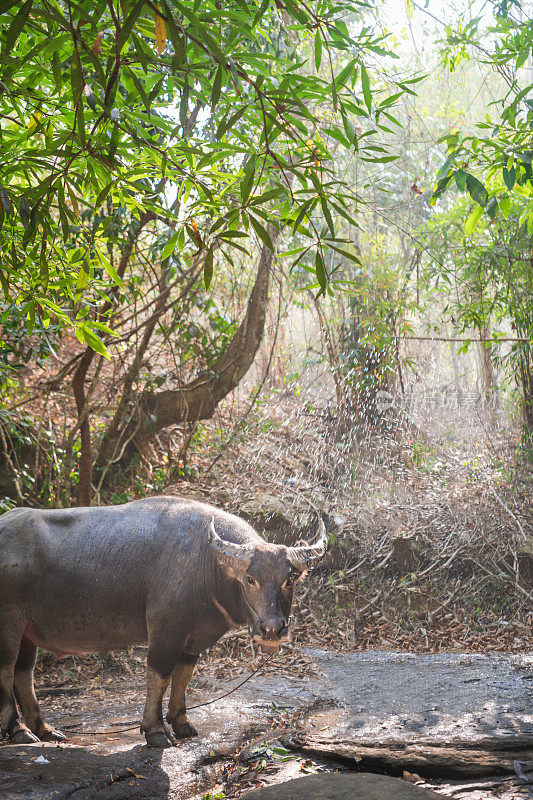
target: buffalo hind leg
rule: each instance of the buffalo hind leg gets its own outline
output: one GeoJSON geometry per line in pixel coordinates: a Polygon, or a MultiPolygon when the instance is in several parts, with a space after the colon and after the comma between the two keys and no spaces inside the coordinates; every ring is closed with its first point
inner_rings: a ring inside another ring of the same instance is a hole
{"type": "Polygon", "coordinates": [[[20,744],[30,743],[40,741],[23,723],[17,707],[14,691],[14,674],[24,627],[24,622],[8,617],[0,618],[0,731],[3,736],[7,736],[13,743],[20,744]]]}
{"type": "Polygon", "coordinates": [[[182,653],[179,658],[178,662],[173,671],[172,676],[171,691],[166,719],[172,726],[175,736],[180,739],[198,736],[196,729],[192,726],[187,717],[186,710],[186,688],[192,676],[194,668],[199,656],[182,653]]]}
{"type": "Polygon", "coordinates": [[[65,736],[43,721],[39,705],[34,691],[33,674],[37,653],[37,647],[23,634],[18,656],[14,671],[14,693],[26,723],[32,732],[43,741],[65,741],[65,736]]]}

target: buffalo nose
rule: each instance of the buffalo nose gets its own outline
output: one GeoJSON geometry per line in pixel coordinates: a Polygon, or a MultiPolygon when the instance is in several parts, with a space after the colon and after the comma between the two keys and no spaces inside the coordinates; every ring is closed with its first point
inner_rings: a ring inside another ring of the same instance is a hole
{"type": "Polygon", "coordinates": [[[266,621],[260,623],[260,631],[262,636],[273,639],[284,635],[287,631],[287,624],[284,619],[276,619],[272,620],[266,621]]]}

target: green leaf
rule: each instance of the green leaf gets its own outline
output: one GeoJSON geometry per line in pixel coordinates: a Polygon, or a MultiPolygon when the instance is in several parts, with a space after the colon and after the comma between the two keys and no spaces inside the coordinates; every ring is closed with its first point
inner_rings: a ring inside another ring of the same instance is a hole
{"type": "Polygon", "coordinates": [[[466,183],[467,189],[471,197],[481,206],[485,207],[487,204],[489,196],[487,190],[481,181],[471,174],[466,172],[466,183]]]}
{"type": "Polygon", "coordinates": [[[241,199],[244,205],[250,194],[255,176],[255,154],[252,154],[245,163],[243,167],[244,176],[240,184],[240,189],[241,199]]]}
{"type": "Polygon", "coordinates": [[[186,39],[182,34],[174,18],[172,8],[169,2],[163,0],[163,4],[166,14],[166,18],[165,23],[172,43],[174,47],[174,54],[172,62],[174,68],[181,66],[186,61],[186,47],[187,43],[186,39]]]}
{"type": "Polygon", "coordinates": [[[173,234],[165,245],[161,254],[161,259],[163,261],[173,254],[176,246],[179,234],[179,231],[173,234]]]}
{"type": "Polygon", "coordinates": [[[326,200],[323,196],[320,200],[322,211],[332,237],[334,237],[335,233],[333,221],[332,216],[326,200]]]}
{"type": "Polygon", "coordinates": [[[186,77],[184,84],[181,97],[179,111],[179,116],[180,122],[183,128],[186,126],[188,113],[189,89],[189,83],[186,77]]]}
{"type": "Polygon", "coordinates": [[[447,176],[441,179],[437,184],[432,194],[432,204],[443,194],[450,182],[451,176],[447,175],[447,176]]]}
{"type": "Polygon", "coordinates": [[[333,82],[333,88],[343,85],[349,76],[353,74],[356,62],[353,58],[335,78],[333,82]]]}
{"type": "Polygon", "coordinates": [[[110,261],[100,249],[96,247],[96,250],[99,260],[103,267],[113,282],[114,283],[122,288],[124,288],[123,282],[116,270],[110,261]]]}
{"type": "Polygon", "coordinates": [[[242,117],[246,110],[246,106],[243,106],[228,118],[224,118],[220,123],[217,129],[216,134],[216,138],[220,139],[227,130],[231,129],[234,124],[242,117]]]}
{"type": "Polygon", "coordinates": [[[224,72],[223,68],[220,64],[217,69],[213,83],[213,86],[211,94],[211,104],[212,108],[215,108],[220,98],[221,92],[223,72],[224,72]]]}
{"type": "Polygon", "coordinates": [[[198,30],[207,47],[214,61],[225,67],[228,62],[228,60],[213,37],[209,34],[204,25],[198,30]]]}
{"type": "Polygon", "coordinates": [[[30,222],[31,213],[31,209],[26,197],[23,196],[20,201],[19,208],[19,212],[21,221],[25,229],[27,229],[30,222]]]}
{"type": "Polygon", "coordinates": [[[113,185],[113,182],[109,182],[100,192],[95,202],[95,211],[99,208],[107,196],[113,185]]]}
{"type": "Polygon", "coordinates": [[[466,236],[470,236],[472,233],[483,212],[483,208],[479,205],[476,206],[466,222],[464,228],[466,236]]]}
{"type": "Polygon", "coordinates": [[[322,54],[322,39],[320,29],[318,28],[315,35],[314,43],[314,47],[315,65],[318,72],[321,64],[322,54]]]}
{"type": "Polygon", "coordinates": [[[145,5],[145,0],[138,0],[130,13],[124,22],[117,38],[117,50],[120,52],[131,34],[139,16],[145,5]]]}
{"type": "Polygon", "coordinates": [[[54,50],[52,57],[52,70],[54,78],[55,86],[57,92],[61,91],[62,83],[62,73],[61,62],[58,50],[54,50]]]}
{"type": "Polygon", "coordinates": [[[141,82],[133,69],[126,68],[126,72],[132,80],[142,101],[146,111],[149,116],[151,109],[150,101],[141,82]]]}
{"type": "Polygon", "coordinates": [[[75,288],[77,293],[81,293],[87,286],[89,282],[89,268],[85,258],[80,268],[75,288]]]}
{"type": "Polygon", "coordinates": [[[252,22],[252,29],[256,25],[259,20],[262,19],[264,13],[269,6],[270,0],[263,0],[252,22]]]}
{"type": "Polygon", "coordinates": [[[320,250],[317,250],[315,257],[315,271],[320,288],[321,289],[320,294],[324,293],[326,289],[328,280],[322,256],[320,250]]]}
{"type": "Polygon", "coordinates": [[[3,271],[1,269],[0,272],[0,280],[4,294],[4,298],[8,303],[10,299],[9,287],[9,284],[3,271]]]}
{"type": "Polygon", "coordinates": [[[533,210],[530,210],[528,214],[527,221],[527,228],[528,234],[529,236],[533,236],[533,210]]]}
{"type": "Polygon", "coordinates": [[[17,5],[19,1],[20,0],[0,0],[0,14],[4,14],[6,12],[15,5],[17,5]]]}
{"type": "Polygon", "coordinates": [[[110,358],[110,354],[106,347],[98,335],[85,324],[82,324],[77,326],[76,332],[79,339],[86,342],[95,352],[102,355],[107,358],[110,358]]]}
{"type": "Polygon", "coordinates": [[[502,173],[505,184],[509,191],[513,191],[512,190],[515,184],[516,178],[516,171],[514,166],[509,167],[511,168],[503,167],[502,173]]]}
{"type": "Polygon", "coordinates": [[[20,34],[26,23],[33,4],[33,0],[26,0],[13,19],[6,33],[5,48],[5,52],[10,53],[13,49],[20,34]]]}
{"type": "Polygon", "coordinates": [[[488,215],[491,220],[494,220],[498,214],[499,208],[498,200],[493,196],[489,201],[486,210],[488,215]]]}
{"type": "Polygon", "coordinates": [[[11,204],[8,193],[2,184],[0,184],[0,201],[7,217],[9,217],[11,210],[11,204]]]}
{"type": "Polygon", "coordinates": [[[369,112],[371,111],[372,99],[369,77],[367,73],[366,69],[363,63],[361,61],[361,75],[363,95],[365,103],[369,112]]]}
{"type": "Polygon", "coordinates": [[[204,264],[204,283],[206,290],[209,290],[211,284],[213,272],[213,250],[210,246],[206,253],[204,264]]]}
{"type": "Polygon", "coordinates": [[[509,195],[504,195],[500,200],[500,209],[505,219],[508,219],[510,211],[511,206],[510,199],[509,195]]]}
{"type": "Polygon", "coordinates": [[[467,174],[463,169],[459,169],[454,172],[454,177],[457,188],[461,191],[464,192],[466,188],[466,180],[467,174]]]}
{"type": "Polygon", "coordinates": [[[437,175],[437,181],[447,176],[449,172],[450,168],[458,156],[460,151],[456,150],[451,153],[444,163],[437,175]]]}
{"type": "Polygon", "coordinates": [[[28,310],[26,318],[26,329],[29,335],[31,334],[34,328],[35,324],[35,316],[36,312],[35,307],[35,301],[30,301],[28,305],[28,310]]]}
{"type": "Polygon", "coordinates": [[[274,250],[274,245],[270,235],[260,222],[254,217],[250,214],[249,218],[252,226],[257,235],[268,248],[273,252],[274,250]]]}

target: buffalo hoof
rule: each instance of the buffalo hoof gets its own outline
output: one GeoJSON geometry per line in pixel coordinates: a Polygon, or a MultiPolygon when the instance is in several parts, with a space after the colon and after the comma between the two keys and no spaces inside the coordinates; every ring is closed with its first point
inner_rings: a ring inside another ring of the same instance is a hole
{"type": "Polygon", "coordinates": [[[62,742],[67,740],[67,737],[61,732],[50,727],[46,727],[42,732],[40,737],[41,741],[56,742],[62,742]]]}
{"type": "Polygon", "coordinates": [[[173,726],[174,733],[177,739],[182,739],[190,738],[198,736],[198,731],[188,722],[186,722],[181,724],[173,726]]]}
{"type": "Polygon", "coordinates": [[[15,744],[28,744],[38,742],[41,740],[25,727],[20,727],[8,736],[11,742],[15,744]]]}
{"type": "Polygon", "coordinates": [[[156,732],[145,732],[145,736],[148,746],[161,749],[170,747],[174,745],[175,743],[166,733],[162,731],[156,732]]]}

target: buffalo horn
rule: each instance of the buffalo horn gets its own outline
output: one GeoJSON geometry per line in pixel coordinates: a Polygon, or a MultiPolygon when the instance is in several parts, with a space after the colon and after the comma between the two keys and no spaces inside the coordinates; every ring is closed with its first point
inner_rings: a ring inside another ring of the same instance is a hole
{"type": "Polygon", "coordinates": [[[314,542],[309,543],[305,545],[292,547],[288,547],[288,558],[293,565],[298,568],[308,568],[321,559],[324,555],[326,551],[328,543],[328,538],[324,524],[321,518],[319,518],[319,526],[317,536],[314,542]]]}
{"type": "Polygon", "coordinates": [[[241,570],[246,570],[250,563],[254,548],[251,546],[230,542],[222,538],[217,534],[214,523],[214,519],[212,516],[209,532],[209,542],[211,546],[216,552],[219,560],[228,565],[241,570]]]}

